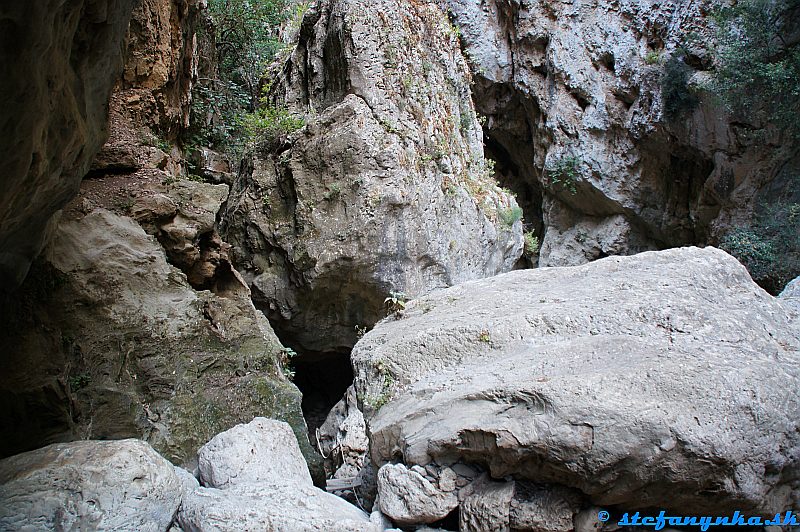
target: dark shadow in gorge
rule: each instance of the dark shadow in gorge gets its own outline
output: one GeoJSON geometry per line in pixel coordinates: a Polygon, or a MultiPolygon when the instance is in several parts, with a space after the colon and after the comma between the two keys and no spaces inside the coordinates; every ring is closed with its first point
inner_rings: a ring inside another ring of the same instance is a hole
{"type": "MultiPolygon", "coordinates": [[[[350,361],[350,350],[320,353],[297,350],[297,355],[291,359],[290,364],[294,374],[293,381],[302,394],[302,411],[308,427],[309,439],[313,446],[317,446],[316,431],[325,421],[332,408],[343,398],[349,386],[353,383],[354,377],[350,361]]],[[[281,338],[282,344],[292,346],[291,340],[281,338]]]]}

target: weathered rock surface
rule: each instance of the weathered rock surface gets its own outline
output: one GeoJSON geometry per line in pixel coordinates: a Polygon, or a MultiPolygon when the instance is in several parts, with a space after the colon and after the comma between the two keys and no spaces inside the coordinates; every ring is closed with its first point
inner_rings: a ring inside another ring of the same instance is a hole
{"type": "Polygon", "coordinates": [[[205,486],[225,489],[237,484],[256,484],[283,479],[309,485],[313,483],[294,434],[288,424],[263,418],[257,418],[246,425],[238,425],[216,436],[199,450],[199,464],[200,478],[205,486]]]}
{"type": "Polygon", "coordinates": [[[358,407],[356,394],[354,388],[350,387],[340,402],[336,404],[329,414],[324,424],[320,427],[316,437],[320,452],[326,457],[325,464],[326,472],[334,478],[357,477],[364,466],[367,455],[369,442],[366,432],[366,425],[363,415],[358,407]]]}
{"type": "Polygon", "coordinates": [[[441,491],[418,472],[411,470],[400,464],[386,464],[378,472],[378,492],[381,511],[396,523],[402,525],[431,523],[442,519],[458,506],[458,498],[456,493],[441,491]]]}
{"type": "Polygon", "coordinates": [[[383,302],[392,290],[413,295],[510,270],[522,252],[521,225],[513,197],[499,189],[483,156],[481,130],[470,99],[470,77],[455,34],[443,12],[436,5],[398,0],[363,3],[350,0],[327,0],[312,5],[303,20],[297,46],[273,86],[273,105],[305,116],[306,126],[285,140],[273,138],[249,170],[237,178],[221,222],[225,239],[234,245],[236,264],[251,286],[255,301],[280,331],[291,335],[303,348],[317,352],[349,348],[357,341],[354,326],[369,326],[384,315],[383,302]]]}
{"type": "Polygon", "coordinates": [[[459,517],[459,532],[477,532],[485,530],[510,530],[510,516],[511,502],[514,494],[515,482],[495,482],[484,476],[460,492],[459,517]]]}
{"type": "Polygon", "coordinates": [[[488,0],[444,0],[457,27],[476,82],[472,90],[477,111],[486,116],[487,151],[496,159],[504,182],[517,192],[530,222],[534,222],[542,242],[540,266],[576,265],[608,255],[694,244],[714,243],[735,225],[746,222],[758,201],[779,197],[798,172],[797,141],[777,135],[768,124],[748,123],[747,116],[729,116],[702,87],[713,65],[712,11],[717,2],[651,1],[603,1],[592,3],[488,0]],[[698,103],[677,109],[670,93],[698,103]],[[673,91],[661,91],[665,81],[673,91]]]}
{"type": "Polygon", "coordinates": [[[800,375],[800,340],[786,308],[754,284],[739,262],[716,248],[688,248],[606,259],[579,267],[518,271],[440,291],[414,301],[401,319],[387,319],[364,337],[353,350],[356,385],[371,434],[371,457],[378,464],[401,459],[407,465],[463,461],[487,465],[492,477],[553,483],[581,490],[594,504],[630,508],[661,507],[688,513],[723,513],[736,510],[768,514],[798,505],[800,458],[798,379],[800,375]]]}
{"type": "Polygon", "coordinates": [[[11,290],[22,282],[32,261],[42,249],[47,234],[55,222],[53,217],[74,195],[94,156],[105,141],[108,98],[122,68],[123,40],[134,1],[87,0],[66,3],[53,0],[40,2],[4,2],[0,9],[0,18],[3,22],[0,68],[0,136],[3,140],[0,156],[0,173],[3,177],[3,191],[0,206],[0,289],[11,290]]]}
{"type": "Polygon", "coordinates": [[[786,286],[779,296],[779,299],[799,313],[800,313],[800,278],[796,278],[786,286]]]}
{"type": "MultiPolygon", "coordinates": [[[[261,414],[286,420],[296,429],[310,460],[315,456],[308,443],[298,390],[284,378],[279,362],[282,347],[263,316],[252,306],[245,286],[217,293],[193,290],[183,272],[168,263],[161,245],[132,220],[98,208],[61,224],[43,264],[20,301],[3,310],[8,329],[0,337],[4,373],[0,383],[0,419],[7,435],[1,446],[6,455],[48,443],[79,438],[115,439],[141,436],[176,464],[193,460],[198,448],[215,434],[261,414]]],[[[175,205],[195,185],[194,197],[202,196],[210,186],[188,183],[155,189],[175,205]]],[[[174,245],[188,249],[198,243],[191,238],[174,245]]],[[[145,202],[136,202],[140,214],[145,202]]]]}
{"type": "Polygon", "coordinates": [[[368,515],[345,501],[314,487],[309,472],[290,426],[285,423],[261,418],[257,418],[245,425],[239,425],[215,437],[200,452],[200,467],[201,477],[206,487],[199,488],[183,500],[177,520],[185,531],[236,531],[241,530],[290,531],[314,531],[323,530],[365,532],[383,530],[371,522],[368,515]]]}
{"type": "Polygon", "coordinates": [[[137,440],[116,441],[82,441],[65,444],[56,444],[0,461],[0,527],[4,530],[135,530],[161,532],[167,529],[173,520],[181,500],[181,483],[172,465],[144,442],[137,440]]]}

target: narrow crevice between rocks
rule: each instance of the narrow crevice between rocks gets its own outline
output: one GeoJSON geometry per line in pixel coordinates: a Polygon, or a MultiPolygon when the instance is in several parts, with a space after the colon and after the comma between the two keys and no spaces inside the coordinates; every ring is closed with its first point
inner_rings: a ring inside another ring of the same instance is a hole
{"type": "MultiPolygon", "coordinates": [[[[293,381],[302,394],[302,411],[308,427],[310,442],[317,447],[316,432],[322,425],[333,408],[344,396],[349,386],[353,384],[354,376],[350,361],[350,350],[322,353],[305,351],[296,351],[296,355],[290,360],[291,370],[294,374],[293,381]]],[[[293,345],[290,343],[281,339],[284,345],[293,345]]]]}

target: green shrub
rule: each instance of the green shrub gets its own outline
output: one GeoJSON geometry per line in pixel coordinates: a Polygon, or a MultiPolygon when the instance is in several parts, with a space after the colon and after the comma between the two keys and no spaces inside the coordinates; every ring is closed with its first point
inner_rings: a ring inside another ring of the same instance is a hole
{"type": "Polygon", "coordinates": [[[213,34],[206,37],[215,50],[217,70],[206,77],[201,77],[193,89],[189,131],[185,134],[184,144],[199,146],[204,145],[239,156],[244,146],[239,137],[248,133],[242,131],[242,127],[264,117],[245,117],[247,113],[257,115],[263,88],[263,81],[267,68],[285,46],[278,37],[280,27],[286,20],[303,11],[293,0],[208,0],[208,12],[212,22],[213,34]]]}
{"type": "Polygon", "coordinates": [[[574,195],[577,191],[576,185],[583,163],[582,159],[577,156],[562,156],[550,162],[546,168],[544,173],[547,183],[554,188],[559,188],[567,191],[574,195]]]}
{"type": "Polygon", "coordinates": [[[800,104],[800,41],[790,37],[797,28],[796,22],[800,8],[800,0],[740,0],[733,5],[720,8],[713,14],[716,25],[715,70],[714,77],[710,87],[731,111],[778,125],[796,136],[800,134],[800,122],[796,119],[800,104]]]}
{"type": "Polygon", "coordinates": [[[747,268],[754,280],[767,290],[774,294],[779,293],[786,284],[800,274],[800,204],[782,201],[771,205],[762,205],[752,224],[748,227],[736,228],[723,237],[720,243],[720,247],[739,259],[747,268]]]}
{"type": "Polygon", "coordinates": [[[540,243],[538,237],[531,231],[527,231],[523,233],[524,241],[524,245],[523,254],[527,257],[532,257],[538,252],[540,243]]]}
{"type": "Polygon", "coordinates": [[[303,118],[292,115],[287,109],[270,106],[264,106],[251,113],[246,113],[241,116],[239,123],[247,147],[253,149],[263,146],[270,146],[303,127],[305,123],[303,118]]]}
{"type": "Polygon", "coordinates": [[[661,56],[660,52],[650,50],[646,55],[644,59],[646,64],[650,65],[654,65],[660,62],[661,56]]]}
{"type": "Polygon", "coordinates": [[[682,58],[683,52],[679,49],[665,63],[661,81],[661,89],[664,106],[664,113],[669,118],[674,118],[697,107],[699,100],[697,96],[688,85],[691,69],[682,58]]]}
{"type": "Polygon", "coordinates": [[[523,216],[523,210],[518,206],[514,206],[509,208],[501,209],[498,213],[500,220],[505,227],[510,228],[517,222],[522,220],[523,216]]]}

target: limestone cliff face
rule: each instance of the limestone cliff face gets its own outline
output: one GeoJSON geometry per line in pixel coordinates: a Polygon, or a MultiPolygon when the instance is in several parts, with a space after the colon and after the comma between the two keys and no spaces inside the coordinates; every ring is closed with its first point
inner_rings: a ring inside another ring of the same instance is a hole
{"type": "Polygon", "coordinates": [[[122,68],[124,36],[134,1],[81,0],[67,3],[53,0],[34,2],[4,2],[0,8],[0,134],[3,140],[0,155],[0,175],[3,181],[3,193],[0,199],[0,283],[4,290],[12,289],[22,282],[34,257],[40,252],[48,231],[54,224],[54,214],[73,197],[94,156],[105,140],[108,96],[122,68]]]}
{"type": "Polygon", "coordinates": [[[306,127],[256,159],[234,184],[221,225],[257,301],[278,328],[291,335],[306,349],[321,351],[352,347],[357,335],[354,326],[369,326],[383,315],[383,301],[391,291],[402,291],[411,296],[475,278],[490,276],[511,269],[522,252],[521,226],[515,199],[497,186],[483,155],[482,133],[470,97],[470,76],[457,42],[457,32],[436,5],[392,0],[365,3],[346,1],[323,1],[312,5],[299,30],[299,41],[274,84],[271,95],[275,105],[306,116],[306,127]]]}
{"type": "Polygon", "coordinates": [[[487,147],[507,182],[512,183],[531,221],[540,216],[538,230],[544,235],[539,264],[546,266],[578,264],[604,256],[697,243],[712,243],[734,224],[746,221],[756,200],[779,191],[798,168],[798,146],[761,124],[749,124],[744,117],[730,117],[700,88],[712,63],[708,48],[713,44],[709,15],[714,2],[689,0],[661,2],[563,2],[500,0],[447,0],[443,2],[461,31],[462,42],[477,82],[472,90],[478,111],[486,116],[487,147]],[[676,100],[698,98],[695,106],[676,107],[676,100]],[[758,141],[752,140],[754,131],[762,135],[758,141]]]}
{"type": "Polygon", "coordinates": [[[143,0],[134,10],[126,38],[126,61],[122,75],[116,85],[110,101],[109,138],[92,165],[92,175],[130,172],[154,166],[175,175],[185,173],[181,153],[175,146],[180,133],[188,127],[192,89],[198,77],[199,58],[197,29],[204,22],[204,3],[196,0],[143,0]]]}
{"type": "Polygon", "coordinates": [[[0,300],[2,369],[0,380],[0,424],[9,435],[0,446],[0,454],[8,455],[50,443],[82,438],[113,439],[135,437],[144,439],[175,463],[191,463],[200,445],[217,433],[259,415],[282,419],[291,423],[311,464],[316,459],[307,439],[298,390],[283,374],[287,357],[264,315],[253,306],[248,287],[232,266],[227,245],[216,231],[216,217],[228,194],[228,186],[184,180],[181,153],[173,144],[188,117],[191,88],[198,73],[195,28],[203,14],[199,3],[180,0],[144,1],[136,6],[127,36],[127,63],[110,100],[109,137],[54,229],[50,242],[20,290],[0,300]]]}

